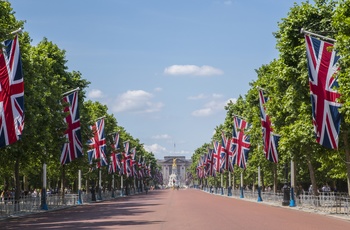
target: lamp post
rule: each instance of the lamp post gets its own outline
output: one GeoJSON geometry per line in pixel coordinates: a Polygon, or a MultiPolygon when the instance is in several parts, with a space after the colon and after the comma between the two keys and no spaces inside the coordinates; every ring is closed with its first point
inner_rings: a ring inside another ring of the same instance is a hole
{"type": "Polygon", "coordinates": [[[288,181],[288,166],[286,162],[284,167],[285,173],[285,183],[282,189],[283,193],[283,198],[282,205],[284,206],[288,206],[290,203],[290,189],[287,183],[288,181]]]}

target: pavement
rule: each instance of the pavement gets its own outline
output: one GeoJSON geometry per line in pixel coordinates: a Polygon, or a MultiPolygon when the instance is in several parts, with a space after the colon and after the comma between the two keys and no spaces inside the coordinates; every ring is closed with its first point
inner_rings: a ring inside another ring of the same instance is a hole
{"type": "Polygon", "coordinates": [[[147,195],[142,194],[105,201],[74,206],[67,209],[38,213],[20,217],[10,218],[0,221],[0,229],[129,229],[152,230],[184,230],[188,229],[215,230],[235,229],[246,230],[250,229],[283,230],[293,229],[318,230],[328,229],[337,230],[350,229],[350,219],[320,214],[288,207],[275,205],[263,202],[247,202],[248,200],[215,195],[193,189],[186,189],[182,190],[157,190],[149,191],[147,195]]]}

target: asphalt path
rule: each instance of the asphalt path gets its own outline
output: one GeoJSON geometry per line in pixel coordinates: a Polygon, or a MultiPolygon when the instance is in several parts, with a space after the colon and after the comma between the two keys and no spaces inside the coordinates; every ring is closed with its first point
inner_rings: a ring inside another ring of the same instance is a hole
{"type": "Polygon", "coordinates": [[[307,212],[301,211],[295,208],[271,206],[263,202],[255,202],[206,193],[199,190],[189,189],[185,190],[157,190],[151,191],[147,194],[141,194],[127,197],[123,197],[112,200],[80,205],[64,209],[38,213],[20,217],[7,219],[0,221],[0,229],[122,229],[155,230],[182,230],[186,229],[217,230],[233,229],[242,230],[262,229],[271,230],[285,230],[289,229],[298,230],[321,230],[326,229],[339,230],[350,229],[350,220],[307,212]]]}

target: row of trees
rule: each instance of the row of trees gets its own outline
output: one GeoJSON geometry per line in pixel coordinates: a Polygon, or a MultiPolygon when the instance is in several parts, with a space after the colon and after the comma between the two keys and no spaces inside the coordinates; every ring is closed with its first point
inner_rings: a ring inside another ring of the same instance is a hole
{"type": "MultiPolygon", "coordinates": [[[[25,88],[24,92],[25,104],[25,124],[21,140],[0,150],[0,190],[15,189],[17,200],[22,189],[37,188],[42,188],[42,166],[45,161],[47,165],[47,175],[49,186],[54,187],[72,187],[77,181],[78,169],[82,170],[83,179],[90,179],[95,181],[98,176],[98,171],[90,171],[94,165],[89,165],[87,154],[63,167],[60,163],[61,149],[65,141],[64,134],[66,127],[64,120],[63,106],[60,102],[63,93],[76,88],[80,87],[79,99],[82,140],[84,144],[84,154],[88,148],[87,142],[93,135],[89,127],[100,117],[105,116],[105,130],[107,145],[107,153],[111,152],[112,137],[107,134],[119,131],[120,135],[120,142],[129,141],[131,147],[136,147],[137,157],[142,156],[151,164],[152,168],[156,169],[156,160],[153,154],[146,151],[139,139],[133,137],[121,126],[117,125],[117,120],[112,114],[108,114],[108,108],[100,103],[85,100],[85,90],[90,83],[82,77],[81,73],[77,71],[68,71],[66,64],[65,52],[52,42],[45,38],[35,46],[31,45],[31,39],[27,31],[19,35],[23,67],[25,88]],[[66,184],[61,185],[61,176],[64,168],[66,184]]],[[[24,26],[24,21],[17,21],[9,2],[0,0],[0,40],[13,39],[11,32],[24,26]]],[[[102,175],[103,181],[111,181],[111,175],[107,174],[107,166],[102,175]]],[[[122,144],[119,151],[123,151],[122,144]]]]}
{"type": "MultiPolygon", "coordinates": [[[[279,52],[279,57],[257,69],[257,80],[250,83],[250,89],[244,97],[240,96],[236,103],[231,103],[226,106],[227,113],[224,123],[218,126],[212,140],[221,140],[221,129],[228,133],[232,133],[233,121],[233,113],[242,117],[252,124],[252,128],[249,132],[251,144],[248,166],[244,173],[244,181],[252,185],[257,184],[257,169],[259,165],[262,170],[262,179],[263,185],[274,185],[275,192],[278,186],[278,182],[285,183],[285,167],[292,159],[296,165],[296,176],[297,184],[303,185],[305,189],[309,184],[313,185],[314,191],[317,195],[317,188],[328,182],[333,189],[338,185],[343,185],[342,190],[350,192],[350,153],[349,149],[350,101],[350,24],[349,20],[350,14],[350,1],[344,0],[337,1],[329,0],[315,0],[313,5],[308,1],[293,5],[285,18],[278,23],[279,30],[273,34],[277,41],[276,46],[279,52]],[[327,149],[316,143],[312,121],[312,112],[309,89],[305,39],[304,35],[300,33],[301,28],[336,39],[335,47],[341,56],[339,80],[342,105],[341,112],[343,117],[338,150],[327,149]],[[279,164],[273,164],[265,159],[262,148],[258,146],[263,146],[259,107],[258,92],[259,87],[263,88],[266,95],[269,99],[266,108],[274,126],[274,131],[282,136],[279,143],[279,164]],[[277,169],[277,175],[273,174],[277,169]]],[[[196,165],[200,156],[207,151],[208,143],[197,149],[192,157],[193,163],[191,173],[195,174],[196,165]]],[[[239,178],[242,169],[235,167],[234,177],[239,178]]],[[[209,183],[217,185],[219,177],[209,179],[209,183]]]]}

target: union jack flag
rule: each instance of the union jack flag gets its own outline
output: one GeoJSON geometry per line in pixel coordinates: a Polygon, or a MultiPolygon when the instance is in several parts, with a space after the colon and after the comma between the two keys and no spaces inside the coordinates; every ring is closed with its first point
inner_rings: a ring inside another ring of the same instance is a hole
{"type": "Polygon", "coordinates": [[[113,134],[113,140],[112,147],[112,151],[117,151],[118,149],[119,142],[120,136],[119,132],[117,132],[113,134]]]}
{"type": "Polygon", "coordinates": [[[117,132],[113,134],[113,140],[111,148],[112,150],[110,158],[109,171],[110,174],[113,173],[119,172],[122,176],[121,171],[121,163],[119,159],[120,157],[120,153],[116,154],[117,150],[118,150],[119,140],[120,137],[119,132],[117,132]]]}
{"type": "Polygon", "coordinates": [[[267,159],[272,162],[277,163],[278,163],[278,150],[277,150],[280,137],[279,136],[274,134],[273,131],[272,124],[269,117],[266,113],[265,108],[265,103],[266,103],[268,99],[264,97],[263,92],[260,88],[259,93],[260,110],[262,129],[263,133],[264,151],[266,159],[267,159]]]}
{"type": "Polygon", "coordinates": [[[196,168],[197,177],[200,179],[204,177],[203,161],[202,157],[200,157],[196,168]]]}
{"type": "Polygon", "coordinates": [[[233,158],[233,154],[231,144],[232,146],[232,139],[226,138],[225,134],[222,130],[222,149],[223,151],[221,153],[221,169],[228,171],[233,172],[233,166],[232,162],[233,158]]]}
{"type": "Polygon", "coordinates": [[[140,156],[139,159],[138,164],[137,162],[138,166],[138,176],[139,178],[143,178],[144,176],[144,174],[142,168],[142,162],[141,164],[142,160],[142,156],[140,156]]]}
{"type": "Polygon", "coordinates": [[[4,42],[2,52],[0,52],[0,123],[0,147],[4,147],[13,143],[20,139],[24,125],[24,87],[21,56],[18,39],[16,35],[13,40],[8,40],[4,42]]]}
{"type": "Polygon", "coordinates": [[[78,98],[78,92],[76,91],[68,95],[63,98],[63,103],[68,105],[64,108],[64,112],[68,114],[64,120],[68,127],[65,133],[65,137],[68,142],[65,143],[62,148],[60,162],[61,160],[61,165],[67,164],[77,158],[83,156],[81,137],[80,117],[79,113],[78,98]]]}
{"type": "Polygon", "coordinates": [[[151,168],[151,163],[149,163],[149,164],[146,170],[147,170],[147,175],[150,177],[152,177],[151,168]]]}
{"type": "Polygon", "coordinates": [[[111,153],[110,157],[109,172],[108,170],[109,174],[112,174],[113,172],[113,174],[117,172],[117,160],[116,153],[111,153]]]}
{"type": "Polygon", "coordinates": [[[341,105],[337,100],[341,95],[335,90],[338,88],[337,73],[339,69],[338,64],[339,57],[333,49],[333,44],[328,43],[307,35],[305,36],[306,44],[309,79],[310,94],[311,98],[313,123],[317,142],[322,145],[328,148],[334,149],[338,149],[338,138],[341,120],[341,116],[338,110],[341,105]]]}
{"type": "Polygon", "coordinates": [[[208,148],[207,161],[207,173],[205,173],[209,176],[215,177],[216,175],[216,170],[214,168],[214,153],[213,149],[208,148]]]}
{"type": "Polygon", "coordinates": [[[119,175],[124,175],[124,171],[123,160],[122,153],[118,153],[117,155],[116,153],[116,162],[117,170],[119,171],[119,175]]]}
{"type": "Polygon", "coordinates": [[[94,135],[88,142],[89,144],[90,150],[88,150],[88,155],[90,164],[92,164],[92,159],[99,160],[101,161],[97,162],[97,168],[99,168],[102,166],[106,166],[108,165],[106,155],[106,141],[104,133],[104,120],[105,119],[101,118],[92,126],[89,128],[93,131],[94,135]]]}
{"type": "Polygon", "coordinates": [[[132,148],[130,152],[131,158],[131,172],[132,172],[131,174],[136,178],[138,177],[138,173],[136,168],[137,164],[136,155],[136,148],[134,148],[136,147],[132,148]]]}
{"type": "Polygon", "coordinates": [[[131,155],[129,151],[130,147],[130,145],[129,141],[125,141],[124,143],[123,141],[124,150],[123,155],[123,159],[124,173],[128,176],[126,177],[130,177],[132,174],[131,164],[130,159],[131,159],[131,155]]]}
{"type": "Polygon", "coordinates": [[[214,141],[213,145],[214,147],[214,155],[213,153],[214,161],[214,168],[216,171],[216,172],[220,173],[221,171],[221,154],[223,151],[222,145],[218,141],[214,141]]]}
{"type": "Polygon", "coordinates": [[[241,119],[236,116],[234,116],[233,126],[232,141],[232,149],[234,157],[235,158],[233,162],[237,164],[240,168],[246,168],[246,164],[248,160],[248,156],[250,149],[250,137],[244,133],[245,131],[249,126],[249,125],[245,120],[241,119]]]}

